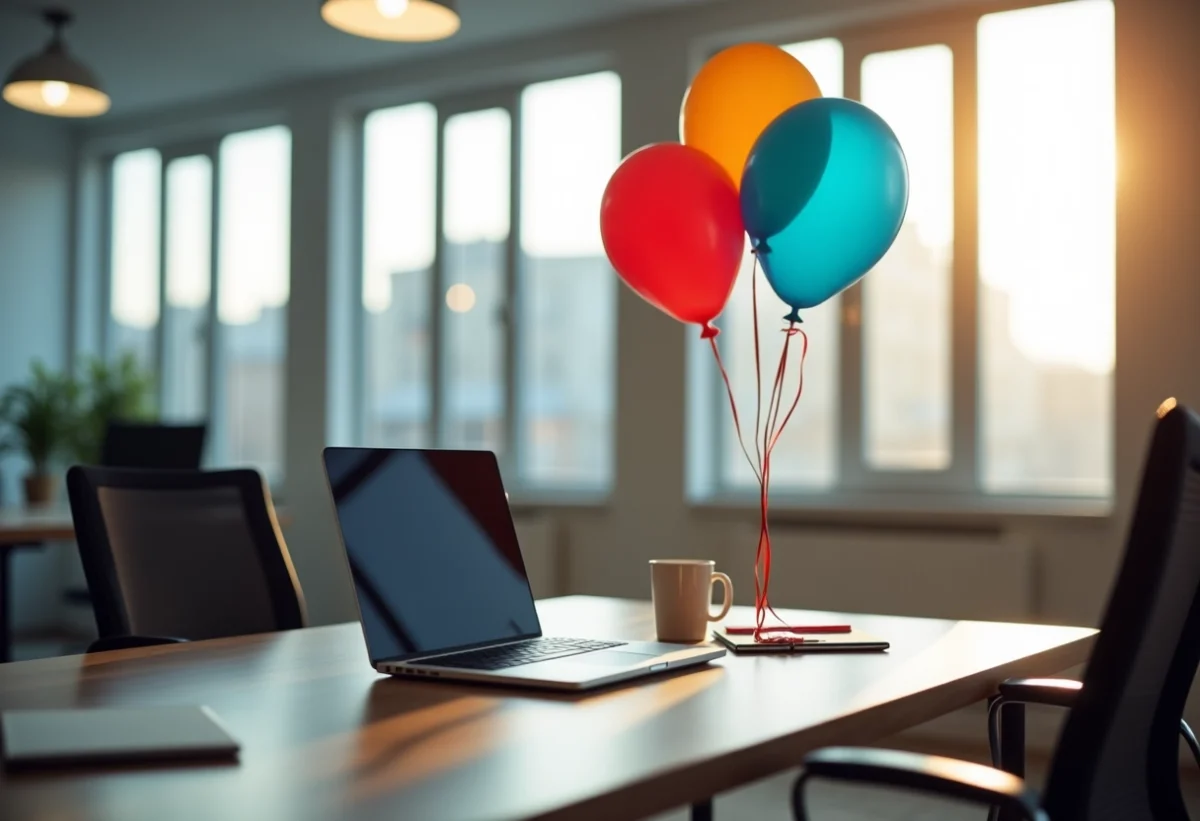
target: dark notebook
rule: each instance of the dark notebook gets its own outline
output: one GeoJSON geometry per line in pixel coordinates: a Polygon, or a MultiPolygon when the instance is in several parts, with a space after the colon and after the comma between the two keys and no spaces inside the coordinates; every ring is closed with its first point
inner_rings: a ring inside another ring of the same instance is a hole
{"type": "MultiPolygon", "coordinates": [[[[756,642],[753,636],[744,634],[729,635],[722,629],[716,629],[713,634],[715,639],[731,650],[740,653],[756,652],[761,653],[810,653],[860,651],[884,651],[890,647],[889,643],[869,634],[856,630],[846,633],[833,633],[799,636],[793,641],[756,642]]],[[[784,634],[770,633],[771,638],[776,639],[784,634]]]]}

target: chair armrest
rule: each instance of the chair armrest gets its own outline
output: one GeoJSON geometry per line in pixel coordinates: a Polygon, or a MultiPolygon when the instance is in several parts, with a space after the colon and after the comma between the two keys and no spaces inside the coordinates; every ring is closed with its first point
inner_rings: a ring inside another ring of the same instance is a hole
{"type": "Polygon", "coordinates": [[[999,694],[1006,701],[1040,704],[1063,707],[1072,707],[1082,689],[1082,683],[1076,680],[1051,678],[1015,678],[1001,682],[998,687],[999,694]]]}
{"type": "Polygon", "coordinates": [[[866,748],[835,747],[816,751],[805,758],[805,770],[797,782],[793,794],[795,817],[800,821],[804,821],[803,790],[807,778],[812,777],[889,786],[920,791],[1010,810],[1031,821],[1049,821],[1040,807],[1037,793],[1020,778],[996,769],[954,759],[898,751],[866,748]]]}
{"type": "Polygon", "coordinates": [[[170,644],[183,643],[188,640],[171,637],[128,635],[126,636],[113,636],[97,639],[89,645],[86,652],[90,653],[146,647],[170,644]]]}

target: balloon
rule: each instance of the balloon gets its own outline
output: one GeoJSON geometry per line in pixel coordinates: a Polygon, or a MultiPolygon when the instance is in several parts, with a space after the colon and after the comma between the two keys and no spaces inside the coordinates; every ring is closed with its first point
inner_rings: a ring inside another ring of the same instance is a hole
{"type": "Polygon", "coordinates": [[[610,262],[629,287],[653,305],[678,320],[702,325],[704,338],[717,335],[711,323],[727,302],[737,275],[745,243],[736,190],[731,179],[715,161],[696,149],[673,142],[645,146],[626,157],[612,176],[604,192],[600,214],[602,240],[610,262]]]}
{"type": "Polygon", "coordinates": [[[744,225],[752,240],[769,238],[781,232],[798,215],[820,184],[829,162],[832,143],[832,117],[813,115],[814,109],[804,109],[810,114],[801,121],[794,119],[777,126],[784,114],[768,127],[755,143],[743,173],[740,192],[740,204],[744,225]]]}
{"type": "Polygon", "coordinates": [[[708,60],[696,75],[683,100],[680,119],[681,141],[710,155],[727,171],[736,184],[740,183],[745,162],[756,139],[778,115],[800,102],[821,96],[820,89],[808,69],[797,59],[777,46],[760,43],[745,43],[725,49],[708,60]]]}
{"type": "Polygon", "coordinates": [[[798,310],[816,306],[858,281],[883,257],[899,232],[908,203],[908,171],[905,156],[896,136],[883,119],[861,103],[839,98],[821,98],[794,106],[773,122],[754,146],[743,180],[740,201],[743,212],[756,223],[751,236],[768,282],[782,300],[793,309],[786,319],[799,321],[798,310]],[[800,198],[806,200],[789,222],[775,233],[761,233],[761,227],[786,214],[800,198]],[[778,209],[786,198],[777,194],[793,184],[801,195],[778,209]],[[819,178],[813,185],[813,176],[821,165],[819,178]]]}

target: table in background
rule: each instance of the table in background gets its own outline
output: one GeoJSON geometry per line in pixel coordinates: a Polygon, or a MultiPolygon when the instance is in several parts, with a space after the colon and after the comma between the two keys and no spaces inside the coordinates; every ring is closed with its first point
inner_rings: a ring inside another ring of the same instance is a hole
{"type": "Polygon", "coordinates": [[[18,549],[39,549],[47,542],[71,540],[75,537],[70,509],[63,507],[0,509],[0,664],[11,659],[11,604],[13,592],[10,588],[12,554],[18,549]]]}
{"type": "MultiPolygon", "coordinates": [[[[357,623],[180,645],[15,663],[0,667],[0,709],[203,704],[212,707],[243,746],[239,763],[28,774],[0,773],[0,817],[13,820],[56,817],[79,819],[351,819],[605,819],[641,817],[690,803],[800,764],[805,753],[821,745],[869,743],[984,699],[1007,676],[1053,674],[1085,660],[1096,631],[1081,628],[785,611],[785,617],[806,622],[849,621],[892,642],[891,652],[728,657],[704,668],[585,694],[559,694],[380,677],[370,669],[357,623]]],[[[650,603],[577,596],[538,602],[546,634],[652,639],[650,603]]],[[[732,618],[747,620],[749,612],[737,607],[732,618]]]]}

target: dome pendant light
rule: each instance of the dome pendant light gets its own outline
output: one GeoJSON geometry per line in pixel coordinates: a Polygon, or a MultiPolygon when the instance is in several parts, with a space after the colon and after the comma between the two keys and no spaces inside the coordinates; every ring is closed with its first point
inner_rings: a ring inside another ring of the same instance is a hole
{"type": "Polygon", "coordinates": [[[14,106],[44,115],[67,117],[92,117],[105,113],[112,103],[91,70],[73,58],[67,51],[60,30],[72,20],[69,12],[55,9],[44,12],[44,18],[54,30],[52,38],[43,51],[19,63],[4,81],[3,98],[14,106]]]}
{"type": "Polygon", "coordinates": [[[458,31],[461,21],[455,9],[456,0],[323,0],[321,11],[322,18],[333,27],[354,35],[373,39],[412,42],[432,41],[448,38],[458,31]]]}

